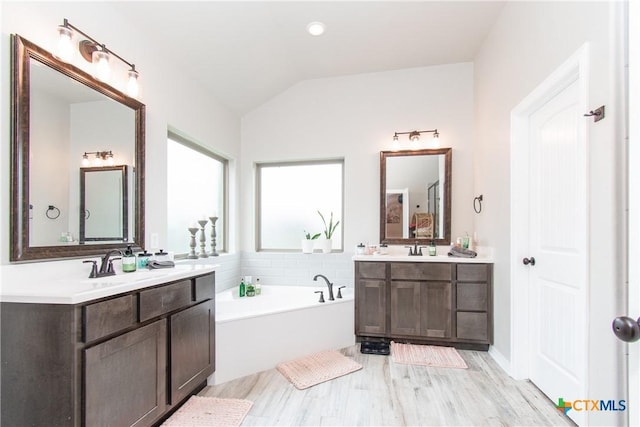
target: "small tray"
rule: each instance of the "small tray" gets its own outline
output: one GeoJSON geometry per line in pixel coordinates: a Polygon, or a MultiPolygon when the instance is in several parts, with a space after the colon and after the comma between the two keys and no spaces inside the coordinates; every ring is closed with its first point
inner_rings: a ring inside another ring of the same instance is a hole
{"type": "Polygon", "coordinates": [[[360,348],[361,353],[365,354],[384,355],[390,355],[390,347],[389,343],[385,342],[377,341],[362,341],[360,348]]]}

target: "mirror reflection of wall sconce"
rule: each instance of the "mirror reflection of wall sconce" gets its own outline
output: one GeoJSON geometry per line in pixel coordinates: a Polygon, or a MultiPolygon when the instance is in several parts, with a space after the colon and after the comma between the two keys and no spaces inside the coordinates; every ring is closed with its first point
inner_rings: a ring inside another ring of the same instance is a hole
{"type": "Polygon", "coordinates": [[[127,61],[109,49],[103,44],[97,41],[73,25],[65,18],[62,25],[57,28],[59,36],[56,57],[66,62],[71,62],[75,52],[74,38],[76,32],[82,35],[85,39],[78,42],[77,47],[82,57],[87,61],[93,64],[95,69],[94,74],[96,78],[104,82],[108,82],[111,72],[109,61],[112,55],[130,67],[128,71],[128,78],[126,88],[127,94],[132,97],[137,98],[139,94],[139,84],[138,80],[139,74],[135,69],[135,65],[127,61]]]}
{"type": "Polygon", "coordinates": [[[433,133],[433,140],[431,144],[428,145],[432,148],[437,148],[440,146],[439,139],[439,134],[436,128],[432,130],[425,130],[417,131],[417,130],[406,132],[395,132],[393,138],[393,144],[396,148],[399,144],[399,140],[398,136],[401,135],[407,134],[409,139],[413,143],[417,143],[420,139],[421,134],[426,133],[433,133]]]}
{"type": "Polygon", "coordinates": [[[96,167],[105,166],[114,166],[114,158],[113,154],[111,150],[107,151],[84,152],[81,163],[84,168],[90,166],[89,155],[95,155],[92,166],[96,167]]]}

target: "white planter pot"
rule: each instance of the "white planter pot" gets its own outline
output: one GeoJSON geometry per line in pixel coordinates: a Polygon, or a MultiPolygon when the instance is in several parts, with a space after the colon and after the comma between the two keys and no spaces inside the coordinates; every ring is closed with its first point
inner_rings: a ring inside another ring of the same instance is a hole
{"type": "Polygon", "coordinates": [[[318,239],[318,244],[321,249],[323,253],[331,253],[332,249],[332,240],[330,239],[320,239],[319,241],[318,239]]]}
{"type": "Polygon", "coordinates": [[[315,240],[303,239],[301,242],[302,248],[302,252],[310,254],[313,253],[315,240]]]}

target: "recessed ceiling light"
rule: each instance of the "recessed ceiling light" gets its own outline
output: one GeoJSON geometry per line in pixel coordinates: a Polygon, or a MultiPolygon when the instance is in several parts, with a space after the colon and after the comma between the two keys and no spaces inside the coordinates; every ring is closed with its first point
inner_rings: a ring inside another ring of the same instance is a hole
{"type": "Polygon", "coordinates": [[[318,36],[323,34],[325,30],[325,25],[321,22],[312,22],[307,25],[307,31],[313,36],[318,36]]]}

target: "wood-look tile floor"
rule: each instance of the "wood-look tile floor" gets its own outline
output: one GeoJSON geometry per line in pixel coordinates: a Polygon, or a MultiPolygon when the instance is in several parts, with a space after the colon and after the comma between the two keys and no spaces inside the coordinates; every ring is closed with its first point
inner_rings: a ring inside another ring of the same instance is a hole
{"type": "Polygon", "coordinates": [[[486,352],[458,350],[468,365],[468,369],[450,369],[396,364],[387,356],[360,354],[358,344],[341,351],[364,366],[362,370],[315,386],[305,390],[297,390],[277,370],[273,369],[203,389],[199,395],[213,397],[249,399],[254,403],[242,426],[481,426],[573,426],[572,421],[556,409],[553,403],[528,381],[517,381],[509,377],[486,352]]]}

